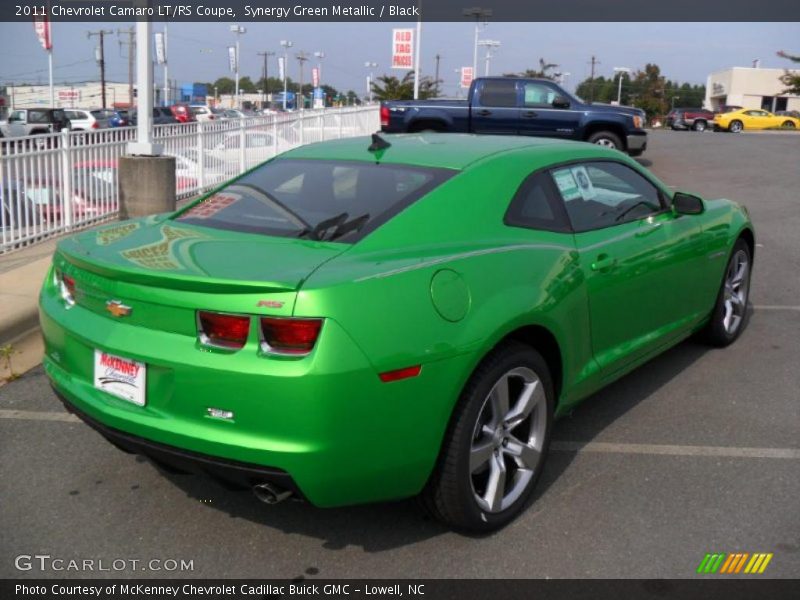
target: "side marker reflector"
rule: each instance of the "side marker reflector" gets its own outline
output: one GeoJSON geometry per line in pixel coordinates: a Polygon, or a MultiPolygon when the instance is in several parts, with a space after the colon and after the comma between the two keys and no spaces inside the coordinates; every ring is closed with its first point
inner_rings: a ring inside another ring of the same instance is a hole
{"type": "Polygon", "coordinates": [[[421,365],[413,366],[386,372],[380,373],[379,376],[382,382],[391,382],[399,380],[418,376],[421,371],[421,365]]]}

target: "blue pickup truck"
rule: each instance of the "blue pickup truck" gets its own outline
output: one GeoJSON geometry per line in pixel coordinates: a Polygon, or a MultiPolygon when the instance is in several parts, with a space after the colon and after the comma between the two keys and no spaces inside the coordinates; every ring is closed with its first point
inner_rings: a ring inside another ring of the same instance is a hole
{"type": "Polygon", "coordinates": [[[473,80],[467,100],[454,100],[388,101],[380,104],[381,130],[390,133],[433,131],[487,134],[540,136],[579,140],[615,148],[634,156],[642,155],[647,145],[647,132],[643,129],[645,116],[642,110],[630,107],[587,103],[568,93],[551,80],[504,77],[486,77],[473,80]]]}

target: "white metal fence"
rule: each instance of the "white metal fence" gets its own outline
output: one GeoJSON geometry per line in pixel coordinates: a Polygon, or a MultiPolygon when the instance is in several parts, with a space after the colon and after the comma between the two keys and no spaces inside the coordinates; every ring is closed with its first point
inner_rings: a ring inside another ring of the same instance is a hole
{"type": "MultiPolygon", "coordinates": [[[[79,132],[69,132],[13,138],[0,138],[0,254],[49,237],[114,218],[119,208],[117,177],[118,158],[125,154],[128,142],[135,138],[135,127],[79,132]]],[[[379,128],[378,107],[328,109],[227,120],[154,126],[155,143],[163,144],[166,154],[176,158],[176,192],[179,199],[197,195],[280,153],[300,145],[332,139],[370,134],[379,128]]]]}

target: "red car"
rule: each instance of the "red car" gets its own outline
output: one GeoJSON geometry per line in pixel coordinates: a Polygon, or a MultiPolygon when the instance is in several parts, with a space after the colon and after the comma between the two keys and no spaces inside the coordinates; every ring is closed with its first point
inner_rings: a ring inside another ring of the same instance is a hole
{"type": "Polygon", "coordinates": [[[196,118],[188,104],[175,104],[169,107],[172,112],[173,116],[181,123],[192,122],[196,122],[196,118]]]}

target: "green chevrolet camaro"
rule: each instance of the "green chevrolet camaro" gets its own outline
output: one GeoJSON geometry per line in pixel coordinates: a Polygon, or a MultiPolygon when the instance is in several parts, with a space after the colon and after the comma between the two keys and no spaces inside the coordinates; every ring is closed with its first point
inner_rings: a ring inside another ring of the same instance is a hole
{"type": "Polygon", "coordinates": [[[671,190],[634,161],[618,152],[588,144],[547,139],[436,134],[347,139],[301,147],[262,164],[176,213],[126,221],[78,234],[60,242],[40,297],[46,373],[66,406],[119,447],[148,456],[165,468],[204,473],[229,484],[252,488],[259,498],[272,504],[293,495],[323,507],[419,496],[435,517],[458,529],[488,531],[505,525],[526,507],[543,467],[554,420],[599,389],[696,332],[720,347],[734,341],[744,328],[755,237],[746,210],[729,200],[705,200],[671,190]]]}

